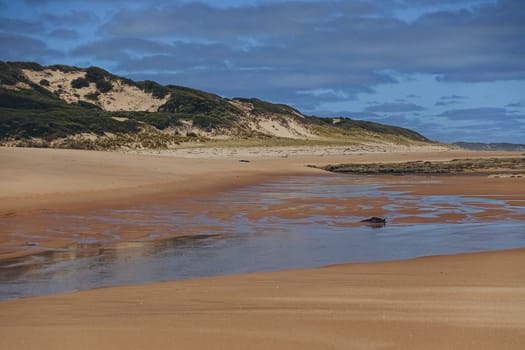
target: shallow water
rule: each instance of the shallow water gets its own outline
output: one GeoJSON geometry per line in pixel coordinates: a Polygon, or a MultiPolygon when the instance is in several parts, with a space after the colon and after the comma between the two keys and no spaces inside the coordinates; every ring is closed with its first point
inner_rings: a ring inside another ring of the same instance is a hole
{"type": "MultiPolygon", "coordinates": [[[[202,198],[153,206],[141,206],[119,210],[106,209],[84,215],[54,215],[57,225],[46,230],[59,233],[69,232],[77,234],[76,244],[68,248],[0,262],[0,299],[7,299],[118,285],[164,281],[227,274],[322,266],[330,264],[400,259],[429,255],[525,247],[525,222],[521,219],[525,213],[525,206],[510,205],[501,199],[457,196],[415,196],[410,193],[410,184],[418,182],[440,180],[420,178],[401,178],[387,181],[366,177],[342,176],[332,177],[292,177],[276,182],[233,190],[212,198],[202,198]],[[114,243],[123,231],[130,229],[148,233],[145,240],[114,243]],[[386,226],[377,228],[359,224],[361,218],[374,215],[385,215],[389,221],[386,226]],[[407,216],[429,221],[415,224],[406,220],[407,216]],[[96,238],[85,238],[82,232],[97,232],[96,238]],[[499,210],[497,216],[482,216],[495,208],[499,210]],[[153,240],[173,234],[186,235],[182,237],[153,240]],[[389,184],[395,184],[398,191],[387,190],[389,184]],[[405,184],[408,191],[399,191],[399,185],[405,184]]],[[[24,232],[24,227],[17,227],[21,234],[36,236],[39,232],[24,232]]]]}

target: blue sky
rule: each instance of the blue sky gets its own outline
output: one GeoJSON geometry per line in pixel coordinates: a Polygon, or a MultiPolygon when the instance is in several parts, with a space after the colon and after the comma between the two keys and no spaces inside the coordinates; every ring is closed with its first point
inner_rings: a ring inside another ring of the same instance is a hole
{"type": "Polygon", "coordinates": [[[432,139],[445,142],[468,141],[525,143],[525,0],[364,0],[330,1],[313,0],[219,1],[39,0],[0,1],[0,61],[34,61],[44,64],[67,64],[83,67],[95,65],[135,80],[151,79],[164,84],[184,85],[209,91],[227,97],[254,97],[292,105],[306,114],[325,116],[342,116],[402,126],[417,130],[432,139]]]}

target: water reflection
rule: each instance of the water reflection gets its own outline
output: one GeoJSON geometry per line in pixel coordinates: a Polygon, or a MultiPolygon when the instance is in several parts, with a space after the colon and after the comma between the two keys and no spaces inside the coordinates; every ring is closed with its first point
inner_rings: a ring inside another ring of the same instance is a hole
{"type": "Polygon", "coordinates": [[[7,299],[117,285],[143,283],[226,274],[309,267],[341,263],[399,259],[425,255],[454,253],[525,246],[524,222],[515,218],[525,212],[525,207],[494,199],[453,196],[436,196],[416,197],[406,192],[385,190],[382,184],[372,183],[366,178],[348,180],[344,177],[318,178],[291,178],[280,182],[234,190],[213,198],[195,199],[176,205],[131,208],[123,210],[108,209],[85,216],[56,217],[57,221],[68,225],[48,228],[60,233],[71,229],[80,238],[69,248],[0,262],[0,299],[7,299]],[[382,211],[391,219],[385,227],[375,228],[356,224],[367,214],[382,211]],[[439,218],[451,214],[461,214],[465,217],[452,222],[443,221],[413,224],[403,220],[409,216],[439,218]],[[110,243],[126,229],[141,230],[149,234],[139,241],[110,243]],[[478,215],[494,208],[503,211],[497,220],[480,222],[478,215]],[[188,233],[183,237],[150,240],[153,237],[164,237],[175,234],[188,233]],[[84,239],[83,231],[98,232],[94,239],[84,239]],[[407,213],[415,208],[417,213],[407,213]]]}

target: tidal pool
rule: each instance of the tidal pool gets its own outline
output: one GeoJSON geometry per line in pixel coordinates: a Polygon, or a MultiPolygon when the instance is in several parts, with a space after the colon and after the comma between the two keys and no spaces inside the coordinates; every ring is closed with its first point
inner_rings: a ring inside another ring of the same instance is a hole
{"type": "MultiPolygon", "coordinates": [[[[229,274],[324,266],[332,264],[402,259],[420,256],[525,247],[525,203],[522,198],[515,199],[512,205],[501,199],[472,196],[416,196],[409,191],[413,183],[435,181],[440,179],[410,178],[383,179],[342,175],[323,177],[292,177],[265,184],[240,188],[209,197],[122,209],[102,209],[83,215],[52,214],[55,224],[42,230],[59,234],[73,234],[77,238],[74,244],[66,249],[50,249],[46,252],[0,262],[0,300],[112,286],[175,280],[229,274]],[[373,215],[386,217],[388,221],[385,227],[370,227],[358,222],[362,219],[373,215]],[[122,242],[118,238],[126,230],[136,230],[147,234],[139,240],[122,242]],[[94,236],[87,236],[82,232],[97,232],[94,236]],[[393,183],[398,190],[388,190],[393,183]]],[[[17,225],[16,231],[31,238],[39,235],[37,231],[24,231],[24,226],[17,225]]]]}

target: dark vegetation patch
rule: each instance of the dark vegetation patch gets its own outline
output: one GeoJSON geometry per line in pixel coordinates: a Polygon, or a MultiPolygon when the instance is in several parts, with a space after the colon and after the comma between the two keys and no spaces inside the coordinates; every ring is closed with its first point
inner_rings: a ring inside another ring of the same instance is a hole
{"type": "Polygon", "coordinates": [[[48,140],[65,137],[72,135],[83,133],[93,133],[98,135],[102,135],[106,132],[115,133],[134,133],[140,131],[140,123],[135,120],[129,120],[122,122],[113,119],[111,114],[101,111],[94,110],[90,112],[80,108],[74,107],[66,109],[32,110],[26,110],[22,113],[15,109],[2,108],[0,116],[0,139],[12,139],[16,140],[34,138],[42,138],[48,140]]]}
{"type": "Polygon", "coordinates": [[[252,104],[254,113],[268,113],[281,114],[288,115],[297,113],[300,114],[300,112],[293,108],[287,105],[281,104],[276,104],[265,101],[255,98],[234,98],[233,100],[245,103],[249,103],[252,104]]]}
{"type": "Polygon", "coordinates": [[[418,133],[412,130],[395,126],[386,125],[367,121],[357,120],[342,117],[337,119],[340,121],[335,124],[333,122],[334,118],[309,117],[309,121],[314,124],[324,126],[334,126],[343,130],[352,131],[367,131],[381,134],[404,137],[411,140],[425,142],[430,142],[430,140],[418,133]]]}
{"type": "Polygon", "coordinates": [[[358,164],[346,164],[330,165],[320,168],[328,171],[341,173],[364,174],[446,174],[477,172],[489,172],[505,170],[525,170],[525,158],[480,158],[478,159],[457,159],[450,161],[418,161],[398,163],[380,163],[358,164]]]}
{"type": "Polygon", "coordinates": [[[164,86],[153,81],[147,80],[140,82],[133,83],[142,90],[147,93],[151,93],[153,97],[160,99],[162,99],[167,96],[170,92],[170,89],[164,86]]]}
{"type": "Polygon", "coordinates": [[[78,78],[77,78],[72,81],[71,82],[71,87],[77,89],[83,88],[85,87],[89,87],[89,82],[86,78],[80,77],[78,78]]]}
{"type": "Polygon", "coordinates": [[[204,115],[216,117],[223,117],[237,115],[241,112],[224,99],[217,95],[189,88],[171,85],[166,87],[169,88],[172,93],[171,98],[164,105],[159,108],[159,111],[175,113],[183,113],[195,115],[204,115]]]}

